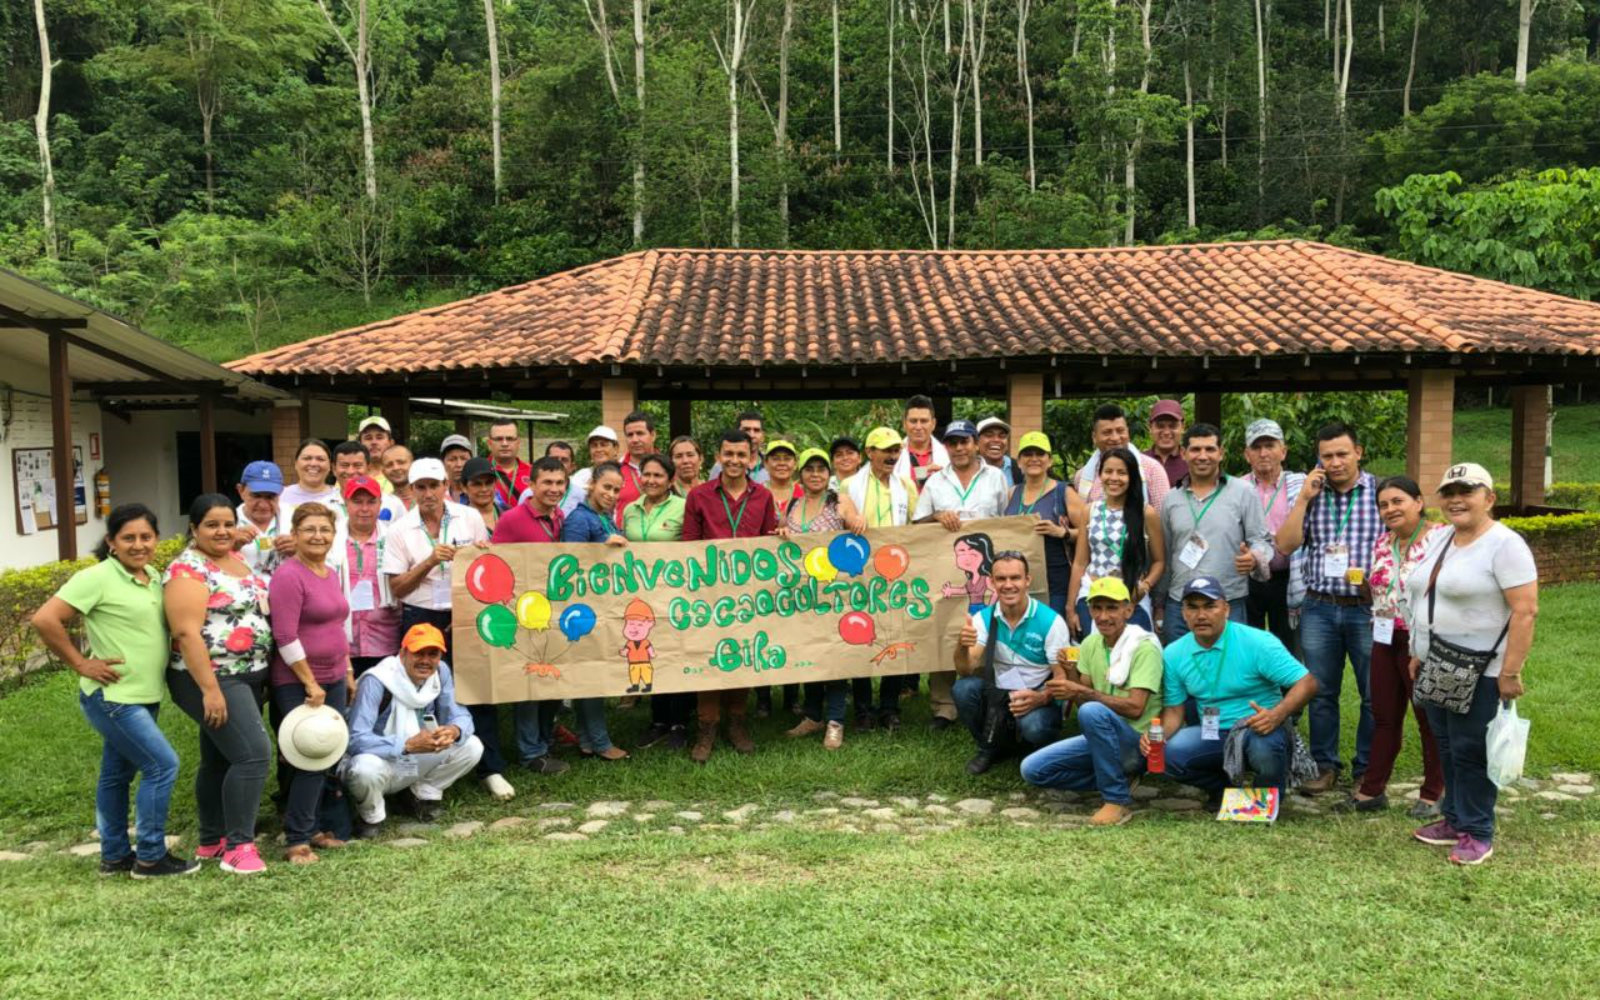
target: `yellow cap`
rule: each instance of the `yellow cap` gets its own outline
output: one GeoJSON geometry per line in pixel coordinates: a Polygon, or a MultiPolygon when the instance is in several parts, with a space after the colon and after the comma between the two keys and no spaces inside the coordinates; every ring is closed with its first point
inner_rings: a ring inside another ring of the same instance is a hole
{"type": "Polygon", "coordinates": [[[869,432],[864,443],[866,448],[883,450],[903,446],[903,440],[900,434],[892,428],[880,426],[869,432]]]}
{"type": "Polygon", "coordinates": [[[1097,598],[1110,599],[1119,602],[1126,602],[1131,600],[1131,595],[1126,585],[1120,578],[1112,576],[1098,577],[1092,582],[1088,595],[1088,600],[1092,601],[1097,598]]]}
{"type": "Polygon", "coordinates": [[[831,462],[827,453],[817,448],[808,448],[798,456],[797,468],[804,469],[812,460],[819,460],[827,467],[831,469],[831,462]]]}
{"type": "Polygon", "coordinates": [[[777,439],[767,443],[764,450],[764,455],[770,455],[775,451],[786,450],[795,455],[799,451],[792,443],[784,439],[777,439]]]}
{"type": "Polygon", "coordinates": [[[1030,449],[1037,449],[1049,454],[1053,453],[1050,440],[1045,433],[1037,431],[1032,431],[1022,435],[1018,443],[1018,453],[1030,449]]]}

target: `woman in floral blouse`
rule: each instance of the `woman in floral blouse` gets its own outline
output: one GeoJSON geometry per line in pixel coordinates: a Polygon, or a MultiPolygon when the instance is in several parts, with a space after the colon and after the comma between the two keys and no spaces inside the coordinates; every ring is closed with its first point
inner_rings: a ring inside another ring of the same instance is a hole
{"type": "MultiPolygon", "coordinates": [[[[799,455],[800,494],[780,504],[781,519],[777,533],[786,536],[804,533],[840,531],[844,529],[837,491],[830,488],[832,472],[829,457],[819,449],[811,448],[799,455]]],[[[846,695],[851,683],[845,680],[805,683],[802,720],[785,734],[793,739],[824,733],[824,748],[834,751],[842,746],[846,708],[846,695]]],[[[871,678],[857,680],[856,701],[858,706],[871,703],[871,678]]]]}
{"type": "Polygon", "coordinates": [[[165,575],[166,613],[172,637],[172,652],[166,680],[174,702],[199,724],[201,758],[195,782],[200,839],[197,858],[220,861],[223,871],[245,875],[265,869],[254,843],[256,815],[269,770],[272,748],[260,715],[272,635],[266,612],[267,583],[234,552],[235,511],[229,497],[208,493],[196,499],[189,511],[190,544],[168,567],[165,575]]]}
{"type": "MultiPolygon", "coordinates": [[[[1425,521],[1421,490],[1411,478],[1395,475],[1380,482],[1377,492],[1379,514],[1388,529],[1376,541],[1367,581],[1372,597],[1373,644],[1369,682],[1374,728],[1370,760],[1362,781],[1348,800],[1334,808],[1362,812],[1387,809],[1386,786],[1401,746],[1406,709],[1412,702],[1412,681],[1408,669],[1410,639],[1404,618],[1405,578],[1424,556],[1432,533],[1446,526],[1425,521]]],[[[1409,815],[1423,820],[1437,818],[1444,782],[1438,749],[1421,707],[1414,707],[1423,749],[1424,779],[1417,801],[1409,815]]]]}

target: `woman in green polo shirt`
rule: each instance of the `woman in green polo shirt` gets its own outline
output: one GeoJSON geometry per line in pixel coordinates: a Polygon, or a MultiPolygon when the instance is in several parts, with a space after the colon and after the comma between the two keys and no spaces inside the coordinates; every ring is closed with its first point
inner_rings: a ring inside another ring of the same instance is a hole
{"type": "MultiPolygon", "coordinates": [[[[674,464],[661,454],[650,454],[638,461],[641,496],[622,511],[620,521],[623,533],[630,542],[678,542],[681,538],[685,500],[674,491],[674,464]]],[[[657,746],[677,750],[687,746],[687,726],[694,713],[696,699],[692,692],[656,693],[649,696],[652,721],[636,746],[641,749],[657,746]]],[[[672,450],[679,451],[676,441],[672,450]]],[[[694,460],[698,463],[698,448],[694,460]]]]}
{"type": "Polygon", "coordinates": [[[155,513],[140,503],[116,507],[107,520],[107,536],[97,550],[98,564],[76,573],[31,619],[47,649],[79,674],[79,702],[89,723],[104,739],[95,806],[101,851],[101,875],[130,872],[135,879],[185,874],[198,870],[198,861],[180,859],[167,850],[165,838],[168,808],[180,761],[157,723],[169,646],[160,578],[147,568],[159,540],[155,513]],[[135,774],[142,775],[136,802],[137,852],[130,846],[127,823],[130,790],[135,774]],[[77,651],[67,626],[81,614],[88,637],[89,656],[77,651]]]}

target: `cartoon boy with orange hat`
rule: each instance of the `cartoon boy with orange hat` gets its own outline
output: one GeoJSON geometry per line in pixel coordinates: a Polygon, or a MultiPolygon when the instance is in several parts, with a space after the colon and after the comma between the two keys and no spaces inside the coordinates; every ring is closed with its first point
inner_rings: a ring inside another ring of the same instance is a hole
{"type": "Polygon", "coordinates": [[[627,661],[630,684],[626,693],[648,693],[652,691],[654,649],[648,638],[657,621],[651,606],[636,597],[625,608],[623,631],[625,642],[619,653],[627,661]]]}

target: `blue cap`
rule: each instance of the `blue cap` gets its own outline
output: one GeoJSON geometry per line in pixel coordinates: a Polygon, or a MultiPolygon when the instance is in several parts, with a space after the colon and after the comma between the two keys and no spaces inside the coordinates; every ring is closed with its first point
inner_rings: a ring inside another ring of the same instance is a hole
{"type": "Polygon", "coordinates": [[[947,440],[953,437],[962,437],[973,439],[977,438],[977,431],[974,425],[968,420],[953,420],[944,429],[941,440],[947,440]]]}
{"type": "Polygon", "coordinates": [[[1211,599],[1221,601],[1227,599],[1221,584],[1215,577],[1207,576],[1196,576],[1183,589],[1182,597],[1186,598],[1192,595],[1201,595],[1211,599]]]}
{"type": "Polygon", "coordinates": [[[269,461],[255,461],[248,464],[243,471],[240,483],[248,490],[252,492],[277,494],[282,492],[284,485],[282,471],[276,463],[269,461]]]}

